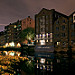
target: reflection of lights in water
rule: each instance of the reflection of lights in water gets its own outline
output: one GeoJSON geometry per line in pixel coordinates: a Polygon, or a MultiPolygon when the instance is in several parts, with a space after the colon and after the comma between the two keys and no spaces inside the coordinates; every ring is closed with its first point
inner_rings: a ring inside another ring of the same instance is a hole
{"type": "Polygon", "coordinates": [[[40,44],[43,45],[45,45],[45,40],[40,40],[40,44]]]}
{"type": "Polygon", "coordinates": [[[43,58],[41,58],[40,62],[43,63],[45,63],[45,59],[43,58]]]}
{"type": "Polygon", "coordinates": [[[14,56],[14,52],[12,52],[8,55],[14,56]]]}
{"type": "Polygon", "coordinates": [[[38,64],[37,63],[37,68],[39,68],[38,64]]]}

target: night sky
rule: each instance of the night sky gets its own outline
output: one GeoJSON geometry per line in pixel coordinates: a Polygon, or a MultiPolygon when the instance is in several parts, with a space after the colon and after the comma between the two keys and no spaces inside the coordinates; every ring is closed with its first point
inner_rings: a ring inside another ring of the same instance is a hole
{"type": "Polygon", "coordinates": [[[75,11],[75,0],[0,0],[0,30],[1,32],[4,28],[4,26],[9,24],[10,23],[16,22],[19,18],[19,20],[26,18],[28,16],[32,16],[30,17],[34,18],[34,15],[38,13],[42,8],[51,9],[55,9],[55,10],[65,14],[68,15],[69,15],[73,12],[75,11]]]}

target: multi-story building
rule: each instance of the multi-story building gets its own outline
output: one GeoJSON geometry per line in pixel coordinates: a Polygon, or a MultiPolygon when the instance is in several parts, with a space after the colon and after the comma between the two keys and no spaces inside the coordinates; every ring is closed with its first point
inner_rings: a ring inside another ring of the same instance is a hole
{"type": "Polygon", "coordinates": [[[48,10],[43,8],[39,13],[35,15],[35,32],[36,36],[35,34],[36,38],[36,44],[35,51],[41,51],[45,52],[43,51],[50,52],[51,52],[55,50],[60,51],[64,51],[62,50],[67,51],[68,47],[68,16],[65,15],[54,10],[55,9],[48,10]]]}
{"type": "Polygon", "coordinates": [[[5,32],[6,36],[5,34],[6,43],[15,42],[15,43],[19,43],[20,42],[20,38],[19,35],[21,31],[21,22],[18,20],[17,22],[10,24],[7,26],[5,26],[5,32]]]}
{"type": "Polygon", "coordinates": [[[6,33],[5,37],[5,41],[6,39],[5,43],[10,43],[11,42],[18,43],[22,43],[21,40],[20,36],[18,35],[22,32],[21,31],[29,27],[35,28],[33,27],[35,27],[35,23],[33,19],[32,18],[31,19],[29,15],[28,17],[24,19],[19,21],[18,19],[18,21],[11,24],[11,22],[9,25],[5,26],[5,35],[6,33]]]}
{"type": "Polygon", "coordinates": [[[70,15],[69,16],[69,46],[71,46],[73,52],[74,50],[75,52],[75,12],[74,12],[70,15]]]}
{"type": "Polygon", "coordinates": [[[22,20],[21,21],[21,26],[22,30],[23,30],[29,27],[34,28],[35,28],[35,22],[29,15],[28,17],[22,20]]]}
{"type": "Polygon", "coordinates": [[[69,39],[68,36],[69,38],[68,29],[68,17],[67,16],[56,11],[55,12],[55,17],[54,15],[55,20],[54,23],[54,27],[52,28],[54,28],[53,32],[54,36],[53,40],[54,38],[54,47],[55,51],[67,51],[68,49],[68,43],[69,39]]]}
{"type": "Polygon", "coordinates": [[[5,33],[6,32],[2,31],[0,33],[0,46],[3,46],[5,43],[5,33]]]}

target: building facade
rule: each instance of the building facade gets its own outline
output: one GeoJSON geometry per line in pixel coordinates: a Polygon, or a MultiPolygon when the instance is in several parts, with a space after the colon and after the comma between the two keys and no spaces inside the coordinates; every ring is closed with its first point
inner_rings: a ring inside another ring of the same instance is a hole
{"type": "Polygon", "coordinates": [[[22,30],[23,30],[29,27],[34,28],[35,28],[35,22],[29,15],[28,17],[22,20],[21,21],[21,26],[22,30]]]}
{"type": "Polygon", "coordinates": [[[35,15],[35,32],[36,36],[35,34],[36,39],[35,37],[36,41],[36,45],[35,50],[38,51],[41,49],[42,51],[42,48],[44,48],[43,51],[45,49],[46,52],[48,47],[48,51],[51,52],[53,50],[60,51],[64,51],[62,50],[67,51],[68,49],[68,35],[69,37],[68,32],[68,16],[65,15],[54,10],[55,9],[48,10],[44,8],[39,12],[39,13],[35,15]],[[44,46],[44,47],[38,47],[40,46],[44,46]],[[46,50],[45,48],[46,46],[46,50]]]}
{"type": "Polygon", "coordinates": [[[19,35],[21,31],[21,22],[18,20],[17,22],[10,24],[6,26],[5,27],[5,35],[6,33],[5,38],[6,41],[4,42],[9,43],[11,42],[20,43],[20,36],[19,35]]]}
{"type": "Polygon", "coordinates": [[[74,50],[75,52],[75,12],[74,12],[70,15],[69,16],[69,46],[71,46],[73,52],[74,50]]]}

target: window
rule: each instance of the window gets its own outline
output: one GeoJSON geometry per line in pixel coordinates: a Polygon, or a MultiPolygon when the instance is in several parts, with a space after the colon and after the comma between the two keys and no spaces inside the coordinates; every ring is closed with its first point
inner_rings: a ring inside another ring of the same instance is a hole
{"type": "Polygon", "coordinates": [[[60,42],[57,42],[57,45],[60,45],[60,42]]]}
{"type": "Polygon", "coordinates": [[[48,37],[48,33],[46,33],[47,39],[48,37]]]}
{"type": "Polygon", "coordinates": [[[71,36],[74,36],[75,34],[74,32],[71,32],[71,36]]]}
{"type": "Polygon", "coordinates": [[[62,37],[65,37],[65,33],[62,33],[62,37]]]}
{"type": "Polygon", "coordinates": [[[59,24],[59,21],[56,21],[56,24],[59,24]]]}
{"type": "Polygon", "coordinates": [[[46,15],[46,24],[48,24],[48,15],[46,15]]]}
{"type": "Polygon", "coordinates": [[[52,33],[50,33],[50,38],[52,38],[52,33]]]}
{"type": "Polygon", "coordinates": [[[38,38],[38,35],[36,35],[36,38],[38,38]]]}
{"type": "Polygon", "coordinates": [[[43,45],[45,45],[45,40],[40,40],[40,44],[43,45]]]}
{"type": "Polygon", "coordinates": [[[45,38],[45,34],[44,33],[42,38],[45,38]]]}
{"type": "Polygon", "coordinates": [[[62,30],[65,30],[65,25],[63,25],[62,28],[62,30]]]}
{"type": "Polygon", "coordinates": [[[14,25],[14,28],[16,28],[16,25],[14,25]]]}
{"type": "Polygon", "coordinates": [[[56,34],[55,37],[59,37],[59,34],[56,34]]]}
{"type": "Polygon", "coordinates": [[[50,42],[52,42],[52,39],[50,39],[50,42]]]}
{"type": "Polygon", "coordinates": [[[65,23],[65,20],[63,20],[63,23],[65,23]]]}
{"type": "Polygon", "coordinates": [[[57,32],[59,29],[59,27],[56,27],[57,32]]]}
{"type": "Polygon", "coordinates": [[[74,29],[74,24],[72,24],[71,27],[71,29],[75,30],[74,29]]]}
{"type": "Polygon", "coordinates": [[[48,42],[48,41],[49,40],[45,41],[48,42]]]}

